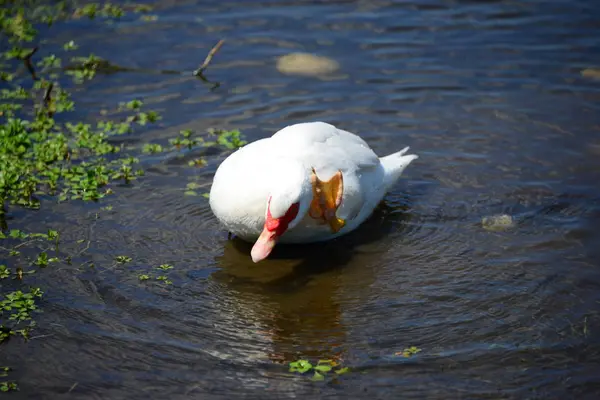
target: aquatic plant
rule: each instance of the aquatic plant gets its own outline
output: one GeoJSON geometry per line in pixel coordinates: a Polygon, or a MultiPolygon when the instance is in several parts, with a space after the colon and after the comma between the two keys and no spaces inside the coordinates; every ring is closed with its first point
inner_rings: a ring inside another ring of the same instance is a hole
{"type": "MultiPolygon", "coordinates": [[[[18,390],[18,386],[16,382],[12,381],[0,381],[0,392],[5,392],[14,391],[18,390]]],[[[0,378],[8,377],[9,373],[12,369],[9,367],[3,366],[5,367],[0,367],[0,378]]]]}
{"type": "Polygon", "coordinates": [[[153,269],[160,271],[156,275],[149,271],[148,273],[140,274],[138,278],[140,282],[148,281],[153,279],[166,285],[171,285],[172,282],[166,273],[172,270],[174,266],[167,264],[161,264],[153,269]]]}
{"type": "MultiPolygon", "coordinates": [[[[41,25],[51,26],[64,20],[86,18],[105,22],[132,13],[149,13],[153,6],[142,4],[120,6],[107,2],[81,4],[76,0],[49,2],[38,0],[0,0],[0,31],[7,46],[0,56],[0,185],[0,249],[3,253],[0,270],[0,345],[15,336],[26,338],[35,325],[34,316],[39,310],[39,302],[43,295],[41,288],[29,285],[26,278],[57,263],[71,264],[72,260],[90,248],[90,240],[80,239],[75,242],[81,247],[76,253],[67,254],[60,251],[61,236],[58,231],[50,229],[42,233],[31,233],[9,228],[6,216],[13,208],[39,209],[46,202],[97,202],[121,189],[117,183],[133,184],[145,173],[138,158],[128,152],[151,154],[210,146],[232,149],[245,144],[238,131],[222,131],[206,134],[206,139],[193,131],[182,131],[169,147],[166,143],[146,143],[140,148],[126,149],[110,140],[118,136],[128,134],[162,120],[156,111],[146,109],[141,98],[122,103],[110,112],[102,112],[93,122],[76,120],[73,115],[76,105],[66,86],[84,84],[101,74],[131,71],[94,54],[80,54],[76,40],[68,40],[54,53],[40,57],[38,51],[46,42],[39,37],[38,30],[41,25]]],[[[158,274],[140,274],[140,281],[153,279],[164,284],[172,284],[168,274],[173,267],[164,263],[157,268],[158,274]]],[[[0,382],[0,392],[18,390],[15,381],[0,382]]],[[[114,265],[125,266],[133,260],[129,255],[117,255],[114,265]]],[[[215,49],[198,73],[198,78],[210,84],[202,74],[215,54],[215,49]]],[[[206,166],[206,159],[194,159],[189,166],[198,167],[206,166]]],[[[101,211],[109,211],[113,206],[107,205],[101,211]]],[[[177,71],[162,71],[166,73],[183,74],[177,71]]]]}
{"type": "Polygon", "coordinates": [[[336,374],[333,376],[338,376],[349,372],[349,367],[340,367],[338,363],[332,360],[318,360],[317,364],[312,364],[309,360],[300,359],[289,364],[289,372],[297,372],[301,374],[312,372],[312,376],[311,379],[315,381],[320,381],[325,380],[327,374],[336,374]]]}
{"type": "Polygon", "coordinates": [[[32,313],[38,309],[37,304],[37,300],[42,297],[43,293],[40,288],[33,287],[27,293],[20,290],[13,291],[2,296],[0,300],[0,316],[3,322],[0,323],[0,344],[15,335],[20,335],[25,338],[28,337],[30,329],[36,325],[32,313]]]}
{"type": "Polygon", "coordinates": [[[413,356],[422,351],[423,350],[415,346],[411,346],[411,347],[403,349],[402,351],[398,352],[395,353],[396,356],[402,356],[408,358],[413,356]]]}

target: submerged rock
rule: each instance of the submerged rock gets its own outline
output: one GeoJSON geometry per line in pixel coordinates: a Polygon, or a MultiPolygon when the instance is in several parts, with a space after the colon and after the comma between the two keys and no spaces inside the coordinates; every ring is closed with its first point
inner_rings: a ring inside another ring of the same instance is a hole
{"type": "Polygon", "coordinates": [[[332,73],[339,69],[339,63],[332,59],[326,57],[305,53],[291,53],[278,58],[276,67],[282,74],[297,75],[303,75],[314,76],[332,73]]]}
{"type": "Polygon", "coordinates": [[[600,68],[588,68],[581,71],[581,74],[583,77],[595,79],[600,79],[600,68]]]}
{"type": "Polygon", "coordinates": [[[504,214],[495,215],[482,218],[482,225],[484,229],[491,231],[501,231],[509,229],[515,226],[514,219],[510,215],[504,214]]]}

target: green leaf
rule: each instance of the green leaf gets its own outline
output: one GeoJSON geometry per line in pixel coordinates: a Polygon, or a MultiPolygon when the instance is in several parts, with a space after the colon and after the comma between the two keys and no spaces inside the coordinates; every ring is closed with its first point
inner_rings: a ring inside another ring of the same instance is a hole
{"type": "Polygon", "coordinates": [[[316,370],[311,380],[316,381],[323,381],[325,379],[324,375],[323,375],[318,372],[316,370]]]}
{"type": "Polygon", "coordinates": [[[290,365],[290,372],[297,372],[304,373],[312,369],[313,367],[311,363],[309,361],[305,360],[297,360],[299,361],[292,362],[288,365],[290,365]]]}
{"type": "Polygon", "coordinates": [[[24,239],[28,237],[28,235],[21,231],[17,229],[12,229],[11,231],[10,229],[9,235],[11,238],[20,239],[24,239]]]}
{"type": "Polygon", "coordinates": [[[116,262],[121,263],[127,263],[133,260],[132,259],[131,257],[120,255],[122,256],[117,256],[115,259],[116,262]]]}
{"type": "Polygon", "coordinates": [[[332,367],[328,365],[318,365],[314,367],[315,370],[321,372],[325,373],[331,371],[332,367]]]}
{"type": "Polygon", "coordinates": [[[336,366],[337,364],[334,360],[326,359],[320,359],[318,362],[319,365],[326,364],[324,365],[336,366]]]}
{"type": "Polygon", "coordinates": [[[418,353],[422,351],[423,350],[415,346],[411,346],[411,347],[403,349],[403,351],[395,353],[397,356],[401,355],[407,358],[417,354],[418,353]]]}
{"type": "Polygon", "coordinates": [[[63,45],[64,50],[68,51],[70,50],[74,50],[78,48],[78,46],[73,42],[75,41],[71,40],[63,45]]]}
{"type": "Polygon", "coordinates": [[[342,368],[337,370],[335,370],[335,373],[339,375],[344,374],[350,371],[351,370],[347,367],[342,368]]]}

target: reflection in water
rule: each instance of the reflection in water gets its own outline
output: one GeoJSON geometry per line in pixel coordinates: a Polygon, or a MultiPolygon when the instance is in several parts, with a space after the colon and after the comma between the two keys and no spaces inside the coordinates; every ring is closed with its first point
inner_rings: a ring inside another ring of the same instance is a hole
{"type": "MultiPolygon", "coordinates": [[[[341,294],[349,289],[342,287],[344,281],[353,280],[351,275],[357,273],[347,266],[359,267],[371,255],[360,252],[360,248],[368,248],[369,244],[379,242],[392,227],[392,221],[399,222],[401,214],[396,214],[395,218],[385,218],[391,209],[382,203],[369,220],[353,233],[330,242],[307,245],[277,245],[270,257],[259,264],[253,263],[249,255],[252,244],[234,238],[223,243],[223,254],[216,257],[220,269],[212,274],[211,278],[220,283],[225,292],[218,295],[231,298],[231,315],[222,318],[242,319],[248,326],[260,327],[260,333],[268,338],[271,344],[268,356],[273,362],[286,363],[299,359],[334,359],[341,362],[346,343],[347,329],[344,319],[341,294]]],[[[361,296],[368,296],[368,287],[374,282],[373,269],[359,271],[361,283],[366,290],[353,297],[353,301],[361,302],[361,296]]]]}

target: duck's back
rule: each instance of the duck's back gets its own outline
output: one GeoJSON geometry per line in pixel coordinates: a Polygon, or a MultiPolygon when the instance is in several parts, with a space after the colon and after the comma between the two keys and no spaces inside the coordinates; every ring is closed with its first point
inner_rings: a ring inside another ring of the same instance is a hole
{"type": "MultiPolygon", "coordinates": [[[[275,147],[284,149],[287,155],[298,158],[310,163],[316,169],[334,169],[331,174],[335,173],[339,169],[351,170],[376,168],[380,163],[378,157],[363,139],[352,133],[339,129],[332,125],[322,122],[308,122],[288,126],[275,133],[271,138],[275,147]]],[[[322,171],[326,174],[331,171],[322,171]]]]}
{"type": "Polygon", "coordinates": [[[343,196],[341,204],[336,213],[338,217],[346,220],[346,226],[336,234],[331,234],[326,225],[320,225],[308,215],[304,219],[299,225],[282,236],[281,242],[301,242],[325,240],[347,233],[362,223],[371,213],[384,196],[386,189],[384,184],[385,172],[379,157],[374,153],[365,141],[356,135],[322,122],[311,122],[288,126],[275,133],[272,137],[250,143],[229,156],[219,167],[214,179],[210,197],[211,207],[214,213],[229,230],[250,240],[261,232],[264,219],[266,200],[274,180],[269,178],[270,172],[277,168],[277,160],[284,158],[300,162],[309,170],[314,168],[320,180],[328,180],[339,170],[343,172],[343,196]]]}
{"type": "MultiPolygon", "coordinates": [[[[282,129],[273,135],[271,139],[275,148],[285,148],[288,156],[295,158],[314,168],[320,180],[329,180],[338,170],[342,171],[343,179],[343,195],[341,204],[336,213],[338,217],[346,220],[346,226],[334,236],[323,226],[318,239],[323,240],[344,234],[352,230],[366,219],[381,200],[386,191],[383,184],[384,178],[384,172],[379,158],[362,138],[352,133],[339,129],[332,125],[322,122],[310,122],[292,125],[282,129]]],[[[310,231],[314,229],[315,221],[308,215],[300,225],[295,228],[286,239],[290,241],[303,241],[310,231]]]]}

